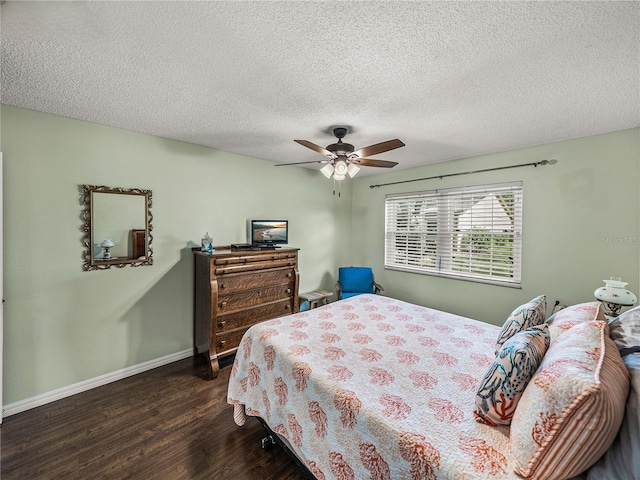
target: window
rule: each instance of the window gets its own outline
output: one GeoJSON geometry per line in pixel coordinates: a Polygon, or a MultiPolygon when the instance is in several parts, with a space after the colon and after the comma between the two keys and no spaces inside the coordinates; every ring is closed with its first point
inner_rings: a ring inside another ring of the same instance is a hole
{"type": "Polygon", "coordinates": [[[457,188],[387,196],[385,203],[385,268],[427,274],[457,278],[516,287],[520,285],[522,209],[522,182],[457,188]]]}

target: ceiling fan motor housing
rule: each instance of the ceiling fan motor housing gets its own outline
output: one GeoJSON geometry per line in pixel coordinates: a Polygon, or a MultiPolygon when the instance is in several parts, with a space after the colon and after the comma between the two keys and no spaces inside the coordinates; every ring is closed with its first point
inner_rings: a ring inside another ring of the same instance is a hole
{"type": "Polygon", "coordinates": [[[338,143],[334,143],[326,147],[326,151],[327,150],[333,153],[338,156],[342,155],[349,156],[355,149],[353,145],[339,141],[338,143]]]}

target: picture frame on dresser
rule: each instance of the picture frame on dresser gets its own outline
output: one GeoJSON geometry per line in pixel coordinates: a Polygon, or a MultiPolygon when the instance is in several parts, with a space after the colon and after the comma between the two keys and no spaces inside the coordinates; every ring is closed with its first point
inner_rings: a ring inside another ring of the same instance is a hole
{"type": "Polygon", "coordinates": [[[220,359],[235,354],[245,332],[254,324],[299,311],[299,289],[298,248],[288,248],[249,250],[233,249],[229,246],[216,247],[212,253],[203,252],[198,248],[192,249],[194,256],[195,294],[194,317],[194,355],[206,354],[210,380],[218,376],[220,359]]]}

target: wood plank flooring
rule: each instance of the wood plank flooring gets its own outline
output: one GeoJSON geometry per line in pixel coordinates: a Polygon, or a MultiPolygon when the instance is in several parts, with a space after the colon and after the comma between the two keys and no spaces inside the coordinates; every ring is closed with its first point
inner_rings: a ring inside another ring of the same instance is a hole
{"type": "Polygon", "coordinates": [[[213,380],[206,380],[207,369],[203,357],[177,362],[18,414],[5,418],[0,429],[0,472],[2,480],[23,479],[154,479],[171,480],[194,479],[253,480],[305,480],[305,475],[278,445],[266,451],[261,448],[260,441],[265,431],[256,419],[250,418],[242,428],[233,423],[232,407],[226,403],[226,393],[231,364],[228,360],[222,365],[219,376],[213,380]]]}

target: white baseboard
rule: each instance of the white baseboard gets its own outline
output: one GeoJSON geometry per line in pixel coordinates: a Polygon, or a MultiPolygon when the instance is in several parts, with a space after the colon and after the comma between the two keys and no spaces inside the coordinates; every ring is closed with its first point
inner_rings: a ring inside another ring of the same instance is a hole
{"type": "Polygon", "coordinates": [[[193,356],[193,349],[190,349],[172,354],[129,367],[110,373],[74,384],[55,390],[3,406],[2,413],[3,418],[40,406],[104,385],[162,366],[193,356]]]}

